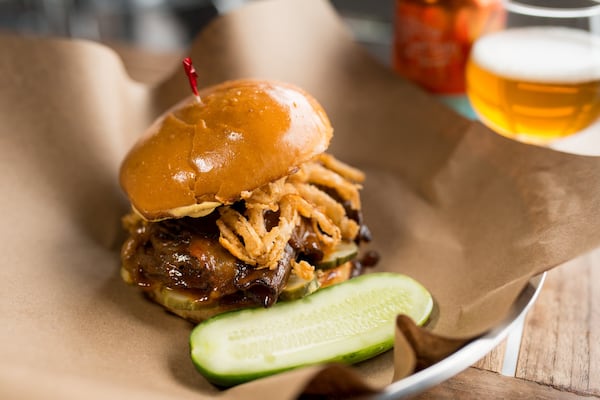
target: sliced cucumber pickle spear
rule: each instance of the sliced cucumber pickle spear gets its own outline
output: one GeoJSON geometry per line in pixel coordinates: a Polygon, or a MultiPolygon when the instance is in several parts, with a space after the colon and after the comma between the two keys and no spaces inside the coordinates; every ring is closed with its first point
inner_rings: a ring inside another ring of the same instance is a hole
{"type": "Polygon", "coordinates": [[[317,268],[324,269],[329,269],[334,268],[352,259],[357,256],[358,250],[358,246],[353,242],[340,242],[334,249],[331,253],[325,255],[323,259],[318,263],[317,268]]]}
{"type": "Polygon", "coordinates": [[[288,280],[279,297],[279,300],[287,301],[299,299],[308,295],[316,291],[320,286],[319,282],[316,276],[312,279],[308,280],[303,279],[294,274],[292,274],[288,280]]]}
{"type": "Polygon", "coordinates": [[[395,317],[399,314],[407,314],[420,326],[429,318],[433,305],[432,297],[420,283],[405,275],[384,272],[367,274],[327,288],[296,301],[278,303],[270,309],[261,308],[241,310],[219,315],[198,325],[192,332],[190,338],[192,360],[198,370],[210,381],[221,386],[230,386],[271,374],[303,366],[335,361],[353,363],[365,360],[388,350],[393,346],[395,317]]]}

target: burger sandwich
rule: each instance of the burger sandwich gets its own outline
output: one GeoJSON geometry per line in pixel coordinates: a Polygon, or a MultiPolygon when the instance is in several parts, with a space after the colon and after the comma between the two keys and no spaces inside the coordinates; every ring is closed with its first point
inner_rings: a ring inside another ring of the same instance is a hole
{"type": "Polygon", "coordinates": [[[196,323],[226,311],[252,307],[269,307],[276,302],[301,298],[317,290],[349,279],[361,273],[364,266],[375,263],[375,258],[358,260],[359,244],[370,240],[370,234],[362,219],[359,191],[365,174],[326,153],[333,131],[326,113],[316,100],[304,91],[289,84],[259,80],[240,80],[226,82],[201,91],[198,98],[191,97],[178,104],[157,120],[126,155],[120,170],[120,183],[131,204],[131,211],[122,219],[128,236],[123,246],[121,275],[126,282],[139,287],[152,299],[174,313],[196,323]]]}

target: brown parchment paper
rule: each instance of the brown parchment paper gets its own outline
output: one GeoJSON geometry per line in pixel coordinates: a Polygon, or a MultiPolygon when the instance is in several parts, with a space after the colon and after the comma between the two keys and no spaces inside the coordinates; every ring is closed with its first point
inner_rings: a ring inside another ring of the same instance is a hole
{"type": "Polygon", "coordinates": [[[367,393],[392,382],[395,358],[402,377],[439,342],[440,349],[433,361],[494,326],[503,319],[529,278],[596,247],[600,242],[600,159],[560,153],[503,139],[478,123],[464,120],[371,59],[350,37],[328,3],[318,0],[284,0],[253,3],[219,19],[204,30],[190,49],[203,87],[229,78],[252,77],[285,80],[304,87],[322,103],[336,128],[331,153],[365,170],[368,178],[363,193],[365,216],[375,236],[371,247],[383,256],[377,270],[399,271],[417,278],[433,293],[439,308],[425,335],[400,318],[396,350],[352,368],[336,366],[306,368],[245,384],[225,391],[214,388],[195,372],[188,356],[189,323],[168,314],[122,282],[119,276],[120,217],[129,207],[117,184],[118,165],[128,148],[155,116],[190,92],[178,65],[171,78],[153,88],[131,81],[117,55],[106,47],[88,42],[0,36],[0,192],[2,253],[0,318],[0,398],[125,398],[132,399],[213,398],[294,398],[300,393],[367,393]]]}

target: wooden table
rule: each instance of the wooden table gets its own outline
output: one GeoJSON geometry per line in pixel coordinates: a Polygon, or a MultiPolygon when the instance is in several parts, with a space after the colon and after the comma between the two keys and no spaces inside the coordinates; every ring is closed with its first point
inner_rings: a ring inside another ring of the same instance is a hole
{"type": "MultiPolygon", "coordinates": [[[[497,398],[516,399],[557,399],[600,398],[600,248],[549,272],[538,299],[524,321],[523,330],[515,332],[482,360],[453,378],[416,397],[418,399],[493,399],[497,398]],[[512,359],[516,359],[516,367],[510,365],[512,359]]],[[[179,58],[176,54],[161,54],[138,50],[122,46],[111,45],[121,56],[132,78],[145,83],[154,83],[160,81],[177,66],[179,58]]]]}

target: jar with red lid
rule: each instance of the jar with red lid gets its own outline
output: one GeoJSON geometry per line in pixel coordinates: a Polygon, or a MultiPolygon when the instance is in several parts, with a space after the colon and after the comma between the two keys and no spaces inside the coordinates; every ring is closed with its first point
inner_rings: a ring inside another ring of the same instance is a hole
{"type": "Polygon", "coordinates": [[[483,34],[503,28],[505,21],[505,12],[501,0],[396,0],[395,10],[393,54],[393,67],[400,74],[433,94],[440,95],[441,99],[465,115],[472,116],[465,94],[465,69],[471,47],[476,38],[483,34]]]}

